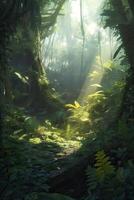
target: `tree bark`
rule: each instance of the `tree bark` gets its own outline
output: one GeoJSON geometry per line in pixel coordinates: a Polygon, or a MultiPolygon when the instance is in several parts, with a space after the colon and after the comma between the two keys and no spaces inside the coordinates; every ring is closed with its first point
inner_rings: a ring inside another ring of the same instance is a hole
{"type": "Polygon", "coordinates": [[[134,1],[132,0],[128,0],[128,2],[130,6],[131,11],[132,11],[134,17],[134,1]]]}
{"type": "MultiPolygon", "coordinates": [[[[126,54],[128,58],[128,60],[130,64],[129,74],[126,81],[126,85],[123,96],[121,108],[119,116],[119,118],[123,118],[128,121],[134,118],[134,79],[134,24],[127,21],[126,13],[125,13],[123,5],[121,0],[115,1],[116,0],[111,0],[113,6],[116,12],[120,15],[123,20],[122,23],[118,24],[118,29],[120,33],[126,54]]],[[[132,1],[131,2],[132,4],[132,1]]]]}

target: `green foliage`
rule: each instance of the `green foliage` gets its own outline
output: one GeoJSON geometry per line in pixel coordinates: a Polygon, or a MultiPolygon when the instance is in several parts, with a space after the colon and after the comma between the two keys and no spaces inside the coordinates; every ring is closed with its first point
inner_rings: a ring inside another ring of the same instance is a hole
{"type": "Polygon", "coordinates": [[[40,76],[38,80],[39,82],[40,87],[43,87],[43,89],[47,88],[49,84],[49,82],[45,74],[44,74],[40,76]]]}
{"type": "MultiPolygon", "coordinates": [[[[3,157],[0,161],[4,161],[4,167],[0,167],[0,173],[3,174],[3,168],[7,179],[3,180],[3,175],[1,175],[3,183],[2,190],[4,193],[0,194],[4,200],[15,199],[33,200],[44,199],[53,200],[60,199],[71,200],[71,198],[58,194],[47,194],[49,187],[47,183],[48,178],[65,171],[73,162],[74,158],[72,154],[81,147],[81,138],[88,138],[89,143],[86,151],[91,155],[91,158],[95,157],[95,164],[87,169],[87,182],[89,196],[85,199],[96,200],[132,200],[134,196],[134,171],[133,156],[134,136],[132,127],[130,127],[123,121],[119,121],[118,127],[114,130],[112,126],[109,131],[104,131],[113,120],[117,114],[121,101],[121,93],[124,87],[124,81],[120,80],[113,85],[107,90],[104,84],[104,80],[99,84],[95,83],[90,86],[96,87],[97,91],[89,95],[84,105],[80,105],[76,100],[73,104],[66,104],[65,107],[71,109],[71,114],[68,119],[68,122],[64,125],[65,129],[60,129],[54,126],[52,122],[52,115],[48,121],[46,111],[44,115],[44,122],[41,123],[37,120],[38,116],[31,116],[21,109],[7,108],[4,121],[4,133],[3,138],[4,148],[2,149],[3,157]],[[100,92],[97,88],[101,88],[100,92]]],[[[41,37],[45,27],[45,36],[50,34],[64,1],[54,1],[54,7],[47,15],[47,11],[52,1],[29,1],[20,1],[14,6],[12,0],[10,5],[7,1],[0,1],[0,9],[5,8],[5,14],[0,18],[0,22],[4,21],[4,17],[7,17],[7,21],[0,25],[2,31],[4,26],[8,29],[7,25],[11,22],[11,26],[19,25],[20,31],[18,39],[21,38],[21,42],[25,41],[27,31],[29,28],[28,36],[29,42],[26,46],[26,40],[23,48],[29,48],[33,53],[37,54],[35,47],[39,46],[40,38],[37,32],[41,32],[41,37]],[[27,28],[25,33],[20,29],[21,23],[27,28]],[[9,12],[11,4],[13,7],[13,13],[9,12]],[[18,17],[17,24],[12,22],[16,20],[16,13],[18,17]]],[[[36,76],[36,80],[42,95],[39,98],[47,108],[50,104],[50,99],[57,100],[56,95],[52,97],[51,93],[48,86],[49,84],[45,75],[41,71],[35,70],[32,74],[36,76]]],[[[102,65],[100,57],[97,57],[98,67],[102,66],[104,75],[109,81],[114,74],[118,74],[115,68],[118,67],[110,60],[102,65]]],[[[52,108],[51,110],[54,117],[59,119],[64,118],[65,111],[61,109],[62,105],[57,103],[57,108],[61,110],[54,114],[52,108]]],[[[18,79],[25,84],[29,85],[29,80],[27,76],[23,75],[17,71],[15,74],[18,79]]],[[[100,73],[96,70],[89,76],[93,80],[100,78],[100,73]]],[[[110,16],[114,17],[114,11],[104,10],[104,15],[108,17],[110,16]]],[[[7,29],[8,39],[11,32],[7,29]]],[[[119,23],[116,18],[113,25],[119,23]]],[[[1,32],[1,42],[4,37],[1,32]]],[[[114,56],[118,54],[120,49],[118,49],[114,56]]],[[[5,40],[1,47],[5,46],[5,40]]],[[[5,55],[2,51],[3,57],[5,59],[5,55]]],[[[4,59],[0,64],[5,63],[4,59]]],[[[122,22],[122,19],[117,18],[122,22]]]]}
{"type": "Polygon", "coordinates": [[[113,173],[114,175],[115,169],[114,167],[109,160],[109,157],[103,152],[105,151],[98,151],[96,154],[96,162],[94,166],[96,167],[94,168],[90,167],[90,166],[88,167],[86,172],[87,176],[87,181],[89,193],[91,192],[95,192],[96,188],[97,188],[98,184],[102,184],[108,177],[112,177],[113,173]]]}
{"type": "Polygon", "coordinates": [[[132,189],[134,184],[133,173],[134,168],[133,159],[133,141],[133,128],[131,127],[123,121],[119,121],[118,125],[115,129],[100,133],[100,129],[98,132],[96,136],[96,141],[94,144],[94,148],[98,146],[99,149],[103,148],[106,149],[110,156],[107,156],[104,151],[105,150],[99,150],[95,155],[95,163],[93,167],[89,166],[87,170],[88,192],[89,193],[87,198],[86,199],[104,200],[108,199],[113,200],[126,200],[126,198],[130,200],[132,200],[134,195],[132,189]]]}
{"type": "Polygon", "coordinates": [[[95,165],[96,169],[96,176],[97,176],[99,181],[103,181],[106,177],[111,175],[113,174],[115,169],[114,168],[114,167],[111,163],[108,156],[107,157],[104,151],[100,151],[96,153],[96,161],[95,165]]]}
{"type": "Polygon", "coordinates": [[[67,124],[66,133],[65,134],[67,139],[70,139],[72,135],[71,132],[72,132],[70,124],[67,124]]]}
{"type": "Polygon", "coordinates": [[[76,101],[75,100],[74,104],[66,104],[65,107],[71,109],[79,109],[81,107],[79,103],[76,101]]]}
{"type": "Polygon", "coordinates": [[[95,105],[97,100],[97,103],[103,102],[101,101],[106,99],[105,93],[104,95],[104,91],[100,90],[102,91],[98,91],[88,96],[89,102],[91,102],[89,101],[93,102],[95,105]]]}
{"type": "Polygon", "coordinates": [[[97,185],[97,181],[96,170],[90,166],[89,165],[86,171],[87,179],[88,192],[90,193],[90,191],[94,191],[96,189],[97,185]]]}
{"type": "Polygon", "coordinates": [[[38,120],[34,117],[28,116],[25,114],[25,110],[24,109],[20,109],[15,107],[10,107],[8,105],[5,111],[4,126],[4,131],[8,133],[12,133],[16,134],[20,132],[24,132],[23,131],[26,133],[32,132],[37,128],[39,124],[38,120]]]}
{"type": "Polygon", "coordinates": [[[34,191],[37,195],[39,191],[42,191],[47,192],[49,188],[49,187],[46,182],[47,182],[47,177],[45,171],[46,170],[35,168],[26,168],[23,166],[19,167],[21,168],[17,168],[11,173],[8,186],[7,185],[6,191],[4,195],[4,198],[7,199],[16,199],[18,198],[23,199],[27,198],[28,195],[27,195],[31,189],[32,186],[32,191],[34,191]]]}
{"type": "Polygon", "coordinates": [[[28,77],[26,76],[22,76],[20,73],[16,72],[14,73],[23,83],[28,84],[28,77]]]}
{"type": "Polygon", "coordinates": [[[31,130],[29,129],[33,130],[37,129],[37,128],[39,125],[39,123],[35,117],[25,117],[24,123],[25,122],[26,129],[31,130]]]}
{"type": "Polygon", "coordinates": [[[110,199],[111,192],[108,187],[110,187],[109,184],[110,179],[115,175],[115,169],[114,167],[109,160],[109,157],[103,152],[105,151],[98,151],[96,154],[96,159],[95,168],[88,167],[87,171],[88,189],[89,195],[89,199],[101,199],[106,198],[103,196],[104,192],[105,192],[107,196],[107,190],[109,190],[109,196],[107,198],[109,197],[110,199]]]}
{"type": "Polygon", "coordinates": [[[133,179],[133,175],[130,173],[133,173],[134,167],[132,161],[128,161],[125,165],[124,167],[120,167],[116,169],[109,161],[109,157],[105,155],[104,151],[101,151],[97,153],[97,157],[95,165],[95,167],[88,167],[87,172],[88,188],[89,194],[87,198],[85,199],[91,199],[100,200],[104,199],[104,200],[108,199],[113,200],[118,200],[116,199],[125,200],[127,196],[129,200],[133,199],[133,195],[132,188],[134,183],[133,179]],[[130,174],[132,175],[130,178],[130,174]]]}
{"type": "Polygon", "coordinates": [[[92,71],[94,72],[90,73],[89,77],[93,80],[99,78],[100,77],[100,73],[97,71],[92,71]]]}
{"type": "Polygon", "coordinates": [[[25,198],[25,200],[45,200],[43,199],[52,200],[74,200],[71,198],[61,194],[58,194],[54,193],[56,194],[42,193],[37,194],[39,193],[31,193],[33,194],[28,194],[25,198]]]}
{"type": "Polygon", "coordinates": [[[114,54],[113,58],[115,59],[118,55],[123,47],[122,43],[117,49],[115,53],[114,54]]]}
{"type": "Polygon", "coordinates": [[[4,129],[5,133],[3,136],[3,143],[4,147],[1,151],[4,153],[4,157],[0,158],[0,171],[1,181],[3,184],[2,188],[5,192],[1,194],[2,198],[7,200],[12,199],[42,199],[43,197],[40,193],[44,193],[44,194],[44,198],[57,199],[70,199],[59,195],[55,195],[45,194],[48,191],[49,187],[47,183],[48,177],[52,176],[51,175],[60,173],[60,170],[66,169],[69,165],[70,160],[65,160],[66,156],[72,153],[80,147],[80,142],[72,140],[66,140],[65,135],[65,130],[59,129],[53,126],[51,122],[47,118],[42,124],[37,121],[35,117],[31,117],[26,114],[24,109],[18,109],[14,107],[11,108],[7,107],[5,119],[4,124],[4,129]],[[63,162],[60,162],[62,158],[63,162]],[[5,172],[2,171],[5,170],[5,172]]]}

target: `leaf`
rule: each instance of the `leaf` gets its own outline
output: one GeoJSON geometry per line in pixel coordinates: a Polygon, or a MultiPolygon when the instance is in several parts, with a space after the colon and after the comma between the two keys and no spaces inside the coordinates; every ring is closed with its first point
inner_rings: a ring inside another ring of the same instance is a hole
{"type": "Polygon", "coordinates": [[[81,107],[79,103],[76,101],[73,103],[75,104],[75,108],[80,108],[81,107]]]}
{"type": "Polygon", "coordinates": [[[65,107],[70,108],[77,109],[81,107],[79,103],[76,101],[75,100],[74,104],[65,104],[65,107]]]}
{"type": "Polygon", "coordinates": [[[100,152],[99,150],[96,154],[96,161],[95,165],[96,169],[96,176],[99,178],[97,179],[101,181],[103,180],[107,177],[108,177],[114,173],[115,169],[113,165],[111,163],[109,156],[108,157],[102,149],[100,152]]]}
{"type": "Polygon", "coordinates": [[[113,57],[113,59],[115,59],[123,47],[123,44],[121,44],[117,49],[114,54],[113,57]]]}
{"type": "Polygon", "coordinates": [[[75,110],[75,105],[71,104],[66,104],[65,107],[70,108],[74,108],[75,110]]]}
{"type": "Polygon", "coordinates": [[[94,79],[99,77],[100,75],[100,73],[96,71],[93,71],[93,72],[89,74],[89,78],[94,79]]]}
{"type": "Polygon", "coordinates": [[[23,83],[28,84],[28,77],[26,76],[22,76],[20,73],[16,72],[14,73],[23,83]]]}
{"type": "Polygon", "coordinates": [[[110,10],[105,10],[107,9],[103,10],[103,13],[101,13],[101,16],[108,16],[109,17],[113,15],[114,13],[115,15],[115,12],[110,10]]]}
{"type": "Polygon", "coordinates": [[[89,191],[91,191],[96,189],[97,185],[97,181],[96,172],[95,168],[93,168],[90,166],[89,165],[86,171],[87,179],[88,192],[89,191]]]}
{"type": "Polygon", "coordinates": [[[99,84],[94,84],[90,86],[94,87],[98,87],[100,88],[103,87],[99,84]]]}
{"type": "Polygon", "coordinates": [[[98,91],[92,94],[88,95],[89,98],[98,97],[102,96],[102,97],[106,98],[105,97],[103,90],[99,90],[101,91],[98,91]]]}
{"type": "Polygon", "coordinates": [[[109,60],[103,64],[103,67],[110,70],[111,72],[114,65],[113,61],[111,60],[109,60]]]}
{"type": "Polygon", "coordinates": [[[16,134],[20,133],[24,130],[22,129],[20,129],[15,131],[12,133],[16,134]]]}

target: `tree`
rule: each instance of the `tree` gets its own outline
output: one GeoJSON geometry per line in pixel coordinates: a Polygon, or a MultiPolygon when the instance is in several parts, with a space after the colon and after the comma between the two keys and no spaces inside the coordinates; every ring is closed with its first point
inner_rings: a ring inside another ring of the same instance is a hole
{"type": "Polygon", "coordinates": [[[1,20],[0,22],[3,27],[4,31],[3,32],[3,36],[1,33],[2,44],[1,44],[3,51],[1,54],[2,58],[1,59],[1,65],[4,71],[4,66],[5,64],[5,71],[1,75],[3,80],[1,89],[3,97],[7,100],[11,99],[12,94],[12,90],[9,86],[10,75],[8,67],[9,63],[7,58],[12,56],[8,54],[11,52],[9,50],[7,54],[5,51],[5,45],[8,49],[9,44],[11,44],[10,47],[12,50],[12,45],[15,41],[17,31],[20,32],[19,42],[18,44],[22,49],[19,50],[23,53],[28,54],[29,58],[28,57],[30,66],[28,67],[31,72],[30,78],[30,82],[31,98],[33,102],[37,102],[40,104],[37,100],[37,95],[38,97],[42,96],[42,92],[44,93],[41,88],[39,84],[39,80],[45,76],[40,56],[40,50],[42,37],[47,37],[51,32],[52,27],[55,25],[57,17],[65,1],[66,0],[60,0],[56,2],[52,0],[50,1],[42,0],[36,1],[38,0],[31,0],[27,1],[23,0],[19,1],[15,0],[11,0],[10,3],[3,0],[1,4],[4,7],[0,7],[6,12],[2,14],[1,20]],[[53,8],[50,10],[49,12],[49,8],[53,8]],[[21,47],[23,43],[23,48],[21,47]]]}
{"type": "Polygon", "coordinates": [[[134,96],[134,49],[134,23],[133,16],[134,18],[133,5],[134,5],[132,0],[125,1],[119,0],[117,1],[113,0],[109,0],[110,7],[108,7],[112,10],[104,10],[104,15],[109,17],[109,19],[107,21],[107,25],[117,30],[121,37],[122,41],[128,60],[130,64],[130,68],[128,74],[129,72],[126,82],[126,88],[125,86],[122,102],[121,109],[119,114],[119,118],[123,117],[124,118],[127,120],[131,120],[134,116],[134,100],[133,102],[134,96]],[[125,6],[126,6],[127,4],[127,10],[125,6]]]}

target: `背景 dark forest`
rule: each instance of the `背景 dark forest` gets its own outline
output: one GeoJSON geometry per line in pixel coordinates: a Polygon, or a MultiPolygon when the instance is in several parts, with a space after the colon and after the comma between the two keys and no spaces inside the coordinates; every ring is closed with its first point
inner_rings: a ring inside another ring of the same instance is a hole
{"type": "Polygon", "coordinates": [[[134,0],[9,0],[0,0],[0,100],[0,125],[1,129],[0,136],[0,200],[6,200],[101,200],[134,200],[134,194],[134,81],[134,0]]]}

